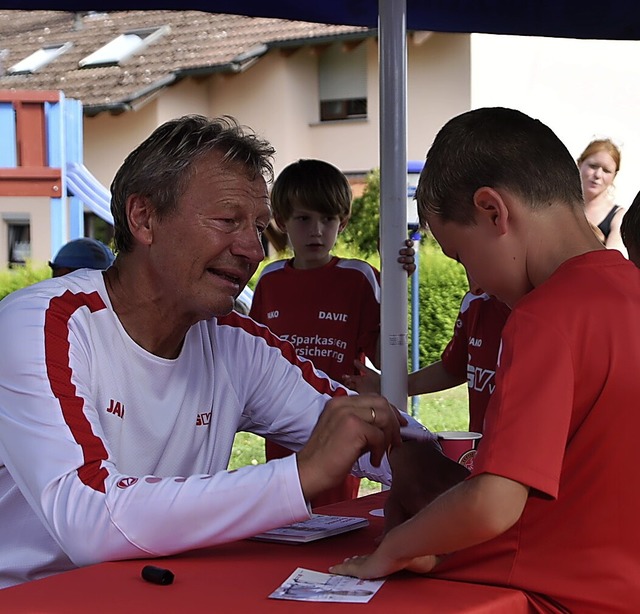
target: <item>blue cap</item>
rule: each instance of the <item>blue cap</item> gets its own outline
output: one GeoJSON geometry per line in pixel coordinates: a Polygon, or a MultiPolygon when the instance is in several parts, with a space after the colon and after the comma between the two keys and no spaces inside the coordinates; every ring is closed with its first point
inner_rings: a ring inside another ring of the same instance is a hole
{"type": "Polygon", "coordinates": [[[114,255],[110,248],[98,240],[91,238],[80,238],[71,241],[62,246],[51,263],[52,267],[60,267],[76,269],[82,268],[101,269],[106,269],[111,265],[114,259],[114,255]]]}

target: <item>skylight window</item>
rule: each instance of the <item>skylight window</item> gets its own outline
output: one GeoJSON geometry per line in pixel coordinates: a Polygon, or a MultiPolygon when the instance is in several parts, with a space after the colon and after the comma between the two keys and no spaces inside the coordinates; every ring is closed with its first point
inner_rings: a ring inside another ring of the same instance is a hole
{"type": "Polygon", "coordinates": [[[11,74],[24,74],[33,73],[48,64],[63,53],[72,47],[72,43],[68,42],[63,44],[47,46],[40,49],[11,67],[8,71],[11,74]]]}
{"type": "Polygon", "coordinates": [[[123,33],[90,55],[80,60],[79,67],[85,67],[110,66],[117,65],[127,59],[170,30],[169,26],[164,26],[159,28],[154,28],[135,30],[123,33]]]}

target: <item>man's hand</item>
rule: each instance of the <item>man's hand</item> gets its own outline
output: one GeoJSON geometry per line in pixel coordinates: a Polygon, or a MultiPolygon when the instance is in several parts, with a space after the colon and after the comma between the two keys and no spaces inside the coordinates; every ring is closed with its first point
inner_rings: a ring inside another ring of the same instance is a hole
{"type": "Polygon", "coordinates": [[[367,394],[369,393],[380,394],[380,375],[375,371],[369,368],[360,361],[356,359],[354,365],[361,375],[344,375],[342,378],[342,384],[356,391],[360,394],[367,394]]]}
{"type": "Polygon", "coordinates": [[[300,481],[305,498],[309,500],[321,492],[339,483],[350,471],[356,460],[364,453],[370,452],[372,465],[379,466],[385,453],[401,443],[400,426],[406,424],[406,420],[385,398],[378,395],[356,395],[332,398],[326,405],[305,447],[297,453],[297,459],[300,481]]]}
{"type": "Polygon", "coordinates": [[[466,478],[469,474],[468,469],[443,455],[436,441],[405,441],[402,445],[394,448],[389,458],[393,475],[393,481],[385,507],[385,533],[413,516],[442,493],[466,478]]]}

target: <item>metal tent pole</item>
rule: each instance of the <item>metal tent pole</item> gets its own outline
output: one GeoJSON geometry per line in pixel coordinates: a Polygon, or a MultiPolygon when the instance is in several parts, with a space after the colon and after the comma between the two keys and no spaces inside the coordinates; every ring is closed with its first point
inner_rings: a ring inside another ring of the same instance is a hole
{"type": "Polygon", "coordinates": [[[407,193],[407,131],[406,126],[407,102],[406,4],[406,0],[379,0],[379,59],[380,81],[380,142],[381,198],[380,214],[382,298],[381,303],[381,391],[397,408],[407,410],[407,335],[408,321],[407,304],[408,300],[407,277],[397,259],[397,254],[407,235],[406,203],[407,193]]]}

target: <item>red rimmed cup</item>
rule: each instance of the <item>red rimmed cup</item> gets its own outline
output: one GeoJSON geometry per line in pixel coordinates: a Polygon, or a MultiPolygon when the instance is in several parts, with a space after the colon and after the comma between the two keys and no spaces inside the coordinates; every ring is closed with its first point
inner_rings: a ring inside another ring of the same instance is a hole
{"type": "Polygon", "coordinates": [[[444,454],[449,458],[463,465],[471,471],[473,468],[473,461],[476,454],[478,443],[482,437],[481,433],[466,431],[442,431],[436,433],[444,454]]]}

